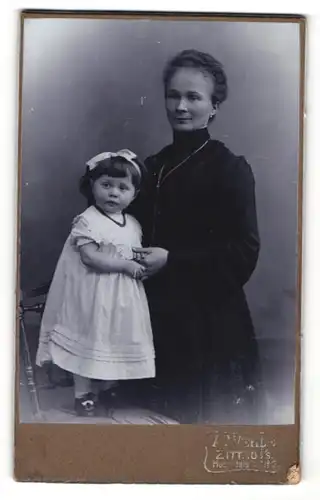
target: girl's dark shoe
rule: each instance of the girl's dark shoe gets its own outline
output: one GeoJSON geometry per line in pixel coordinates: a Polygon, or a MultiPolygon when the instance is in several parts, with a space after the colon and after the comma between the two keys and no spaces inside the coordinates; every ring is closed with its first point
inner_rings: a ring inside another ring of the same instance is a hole
{"type": "Polygon", "coordinates": [[[80,398],[76,398],[75,401],[75,410],[77,414],[77,416],[82,417],[92,417],[96,415],[96,396],[92,393],[88,393],[86,394],[80,398]]]}
{"type": "Polygon", "coordinates": [[[98,400],[100,405],[107,409],[111,408],[115,406],[117,402],[117,396],[116,392],[112,389],[108,389],[110,390],[105,390],[99,391],[98,396],[98,400]]]}

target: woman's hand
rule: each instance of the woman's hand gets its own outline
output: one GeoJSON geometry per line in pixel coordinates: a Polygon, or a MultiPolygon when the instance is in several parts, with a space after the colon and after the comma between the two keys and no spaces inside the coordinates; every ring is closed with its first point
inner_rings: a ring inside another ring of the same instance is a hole
{"type": "Polygon", "coordinates": [[[125,259],[124,264],[123,272],[129,276],[134,279],[142,279],[145,273],[145,267],[139,263],[134,260],[126,260],[125,259]]]}
{"type": "Polygon", "coordinates": [[[148,277],[153,275],[160,271],[167,263],[168,255],[168,251],[162,248],[156,247],[151,247],[147,248],[133,248],[134,259],[145,267],[145,271],[142,277],[148,277]]]}

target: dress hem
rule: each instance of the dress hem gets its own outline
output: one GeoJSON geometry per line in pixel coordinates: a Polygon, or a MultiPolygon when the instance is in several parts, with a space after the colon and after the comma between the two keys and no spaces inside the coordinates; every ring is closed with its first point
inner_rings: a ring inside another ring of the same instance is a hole
{"type": "Polygon", "coordinates": [[[114,361],[98,361],[74,355],[50,341],[50,350],[53,363],[66,371],[89,378],[101,380],[127,380],[151,378],[155,378],[155,362],[154,358],[149,358],[143,361],[120,362],[114,361]]]}

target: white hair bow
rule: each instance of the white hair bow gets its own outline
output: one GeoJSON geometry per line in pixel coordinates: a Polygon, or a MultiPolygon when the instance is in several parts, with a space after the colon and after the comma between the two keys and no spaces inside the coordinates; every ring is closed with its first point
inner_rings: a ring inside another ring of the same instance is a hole
{"type": "Polygon", "coordinates": [[[135,167],[141,177],[141,172],[140,168],[138,164],[135,160],[137,160],[137,155],[131,151],[127,149],[123,149],[116,152],[103,152],[90,159],[86,164],[87,168],[88,166],[89,171],[93,170],[97,165],[97,163],[101,161],[106,159],[120,157],[125,159],[129,162],[135,167]]]}

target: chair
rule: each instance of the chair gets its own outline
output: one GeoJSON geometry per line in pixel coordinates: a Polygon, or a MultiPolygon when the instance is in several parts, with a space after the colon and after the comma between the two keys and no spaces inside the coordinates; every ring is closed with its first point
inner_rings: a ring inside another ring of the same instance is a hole
{"type": "MultiPolygon", "coordinates": [[[[42,420],[42,416],[40,408],[38,391],[27,334],[25,318],[26,313],[31,312],[39,314],[41,319],[44,311],[47,295],[51,282],[48,282],[28,291],[20,291],[19,304],[20,343],[20,353],[23,363],[26,376],[28,389],[31,401],[34,416],[36,420],[42,420]],[[33,303],[27,303],[31,301],[33,303]]],[[[52,366],[51,364],[45,367],[47,377],[49,384],[45,387],[48,389],[53,389],[60,385],[64,387],[73,385],[73,379],[70,374],[66,372],[66,376],[59,380],[54,379],[52,366]]]]}

